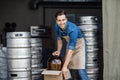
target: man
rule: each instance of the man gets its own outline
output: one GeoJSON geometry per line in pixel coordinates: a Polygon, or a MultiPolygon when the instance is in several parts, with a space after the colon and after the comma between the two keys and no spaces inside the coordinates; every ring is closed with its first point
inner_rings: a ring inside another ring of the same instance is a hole
{"type": "MultiPolygon", "coordinates": [[[[59,56],[60,54],[60,53],[62,46],[62,39],[60,38],[64,38],[66,40],[67,44],[67,48],[66,52],[65,61],[63,65],[62,70],[64,77],[65,78],[67,77],[68,73],[68,67],[71,70],[77,70],[78,72],[79,77],[81,78],[77,79],[74,79],[76,78],[72,77],[73,78],[73,80],[88,80],[88,78],[86,70],[86,61],[85,46],[85,42],[81,33],[80,29],[73,23],[67,20],[66,13],[65,11],[58,11],[55,15],[56,20],[55,29],[57,41],[57,51],[53,52],[52,55],[55,56],[55,55],[59,56]]],[[[74,75],[71,74],[71,76],[72,76],[74,75]]]]}

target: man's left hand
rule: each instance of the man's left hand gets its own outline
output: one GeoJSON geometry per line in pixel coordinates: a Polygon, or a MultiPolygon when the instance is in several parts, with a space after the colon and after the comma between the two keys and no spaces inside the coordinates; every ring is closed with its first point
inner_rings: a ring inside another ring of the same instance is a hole
{"type": "Polygon", "coordinates": [[[65,80],[68,79],[68,71],[67,67],[63,67],[62,70],[63,75],[65,80]]]}

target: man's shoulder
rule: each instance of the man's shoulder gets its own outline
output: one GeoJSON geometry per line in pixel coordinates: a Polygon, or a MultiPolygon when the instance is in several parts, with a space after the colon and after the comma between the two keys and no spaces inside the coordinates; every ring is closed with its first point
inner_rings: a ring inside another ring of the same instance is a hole
{"type": "Polygon", "coordinates": [[[70,21],[67,22],[69,26],[78,26],[76,24],[70,21]]]}

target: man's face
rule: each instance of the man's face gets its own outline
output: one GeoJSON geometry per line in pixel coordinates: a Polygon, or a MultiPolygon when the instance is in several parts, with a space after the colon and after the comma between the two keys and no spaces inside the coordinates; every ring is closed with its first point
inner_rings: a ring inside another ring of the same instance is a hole
{"type": "Polygon", "coordinates": [[[59,15],[61,16],[57,16],[56,21],[56,22],[60,27],[63,31],[66,27],[66,25],[67,19],[65,15],[59,15]]]}

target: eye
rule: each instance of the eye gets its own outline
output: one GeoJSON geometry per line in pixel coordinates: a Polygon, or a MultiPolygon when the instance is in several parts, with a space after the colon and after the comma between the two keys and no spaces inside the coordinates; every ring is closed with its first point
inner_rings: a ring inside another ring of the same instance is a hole
{"type": "Polygon", "coordinates": [[[57,20],[59,22],[62,20],[57,20]]]}
{"type": "Polygon", "coordinates": [[[62,19],[62,21],[65,21],[67,19],[62,19]]]}

